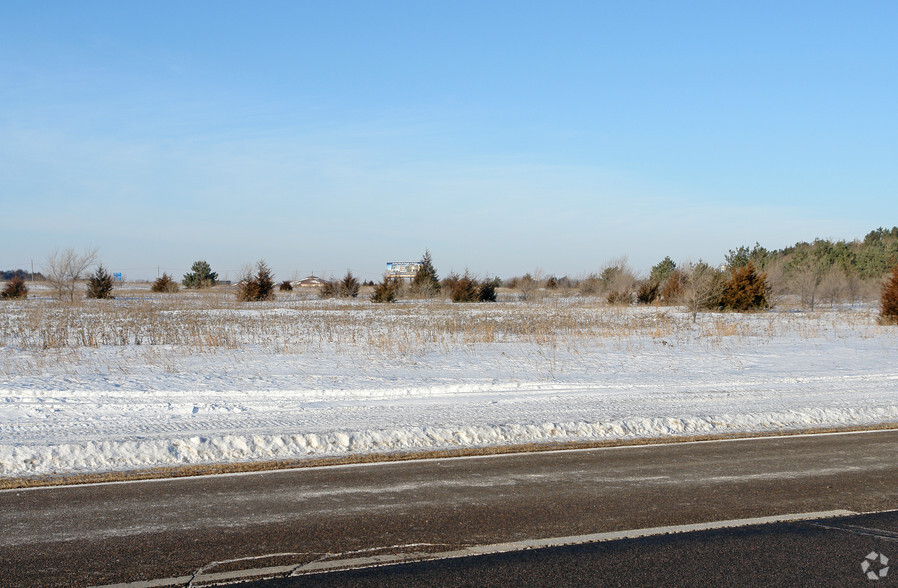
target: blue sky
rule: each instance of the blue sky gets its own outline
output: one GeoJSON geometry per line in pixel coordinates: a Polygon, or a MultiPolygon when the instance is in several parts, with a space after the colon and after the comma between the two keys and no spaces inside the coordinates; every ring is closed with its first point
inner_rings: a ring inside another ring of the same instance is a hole
{"type": "Polygon", "coordinates": [[[854,239],[877,227],[898,225],[898,3],[892,2],[592,2],[5,2],[0,4],[0,269],[41,265],[53,249],[97,247],[106,267],[134,279],[157,277],[157,268],[180,277],[196,259],[205,259],[224,277],[235,277],[242,267],[264,257],[279,278],[352,272],[366,279],[378,279],[388,261],[417,260],[428,247],[441,276],[453,270],[509,277],[527,272],[580,276],[624,255],[642,272],[661,259],[722,261],[727,250],[757,242],[771,249],[814,238],[854,239]]]}

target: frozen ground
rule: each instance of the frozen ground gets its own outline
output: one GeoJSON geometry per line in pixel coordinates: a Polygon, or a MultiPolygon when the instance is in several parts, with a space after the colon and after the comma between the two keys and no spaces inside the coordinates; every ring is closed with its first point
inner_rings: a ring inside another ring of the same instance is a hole
{"type": "Polygon", "coordinates": [[[4,344],[0,346],[0,477],[124,470],[184,464],[321,457],[345,454],[543,442],[782,430],[898,422],[898,328],[878,327],[871,308],[812,313],[704,314],[697,324],[675,309],[608,309],[576,301],[527,305],[509,302],[491,305],[395,305],[388,311],[365,302],[325,308],[312,302],[282,306],[225,308],[212,311],[166,310],[169,314],[200,312],[221,318],[226,341],[212,345],[166,343],[157,332],[155,344],[124,330],[113,332],[82,327],[83,346],[72,342],[72,329],[61,335],[69,343],[43,346],[10,333],[19,322],[52,320],[25,305],[0,307],[4,344]],[[505,323],[526,310],[517,320],[532,324],[539,315],[549,324],[579,317],[558,330],[516,330],[505,323]],[[232,327],[228,320],[237,315],[261,322],[278,315],[280,321],[269,327],[232,327]],[[350,322],[334,330],[308,318],[316,312],[350,322]],[[420,321],[398,330],[391,326],[431,312],[438,319],[420,321]],[[471,330],[471,323],[500,325],[471,330]],[[593,323],[590,312],[604,319],[593,323]]]}

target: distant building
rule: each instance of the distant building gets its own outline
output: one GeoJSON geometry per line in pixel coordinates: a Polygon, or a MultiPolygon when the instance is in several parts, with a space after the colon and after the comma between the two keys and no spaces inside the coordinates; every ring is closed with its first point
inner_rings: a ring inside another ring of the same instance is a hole
{"type": "Polygon", "coordinates": [[[321,286],[325,284],[325,280],[313,275],[314,276],[309,276],[301,280],[291,282],[291,285],[295,288],[316,288],[321,286]]]}
{"type": "Polygon", "coordinates": [[[416,262],[387,262],[386,267],[386,275],[391,278],[395,278],[408,281],[412,280],[422,265],[420,261],[416,262]]]}

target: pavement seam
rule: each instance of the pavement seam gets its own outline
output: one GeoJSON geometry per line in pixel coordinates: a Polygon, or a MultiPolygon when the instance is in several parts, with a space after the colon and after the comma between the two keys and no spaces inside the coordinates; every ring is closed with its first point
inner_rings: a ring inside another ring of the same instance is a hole
{"type": "Polygon", "coordinates": [[[874,537],[882,540],[898,542],[898,534],[889,531],[877,529],[873,529],[852,525],[844,525],[844,526],[832,524],[828,525],[813,521],[810,525],[825,529],[841,531],[857,535],[874,537]]]}

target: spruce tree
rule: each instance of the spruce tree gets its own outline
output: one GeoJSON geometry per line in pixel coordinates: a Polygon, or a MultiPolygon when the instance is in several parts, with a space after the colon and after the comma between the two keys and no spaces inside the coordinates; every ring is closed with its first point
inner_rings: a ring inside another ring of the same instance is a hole
{"type": "Polygon", "coordinates": [[[388,276],[384,276],[383,280],[380,284],[376,284],[370,298],[371,301],[377,303],[391,303],[396,299],[400,286],[398,280],[388,276]]]}
{"type": "Polygon", "coordinates": [[[421,264],[412,281],[412,288],[415,293],[422,296],[428,297],[437,296],[440,292],[440,284],[438,276],[433,264],[429,250],[426,250],[421,260],[421,264]]]}
{"type": "Polygon", "coordinates": [[[214,286],[218,283],[218,273],[212,272],[210,266],[205,260],[198,260],[192,265],[190,273],[184,275],[183,285],[188,288],[202,288],[214,286]]]}
{"type": "Polygon", "coordinates": [[[347,274],[340,283],[339,292],[340,297],[350,298],[354,298],[358,296],[360,285],[358,281],[348,269],[347,274]]]}
{"type": "Polygon", "coordinates": [[[88,284],[86,293],[86,297],[92,299],[113,299],[112,293],[113,287],[112,277],[107,273],[104,267],[100,265],[92,276],[88,280],[88,284]]]}
{"type": "Polygon", "coordinates": [[[255,276],[247,275],[241,281],[239,286],[238,299],[242,301],[263,301],[272,299],[274,296],[275,283],[270,269],[264,261],[260,260],[257,264],[257,272],[255,276]]]}
{"type": "Polygon", "coordinates": [[[649,280],[655,285],[659,285],[667,281],[670,276],[676,269],[676,264],[668,255],[660,262],[652,267],[649,280]]]}

